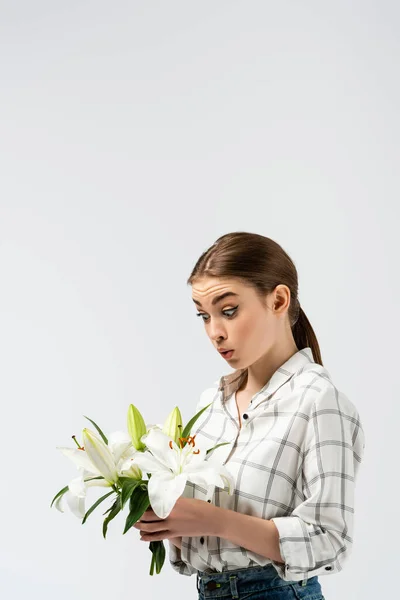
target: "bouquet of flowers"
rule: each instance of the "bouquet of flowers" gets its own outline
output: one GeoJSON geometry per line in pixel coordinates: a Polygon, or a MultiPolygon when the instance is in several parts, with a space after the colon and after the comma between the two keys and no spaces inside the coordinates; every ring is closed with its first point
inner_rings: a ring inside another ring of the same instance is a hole
{"type": "MultiPolygon", "coordinates": [[[[87,417],[97,431],[86,428],[82,431],[83,446],[72,436],[77,448],[56,447],[65,455],[73,461],[80,473],[55,495],[50,505],[64,513],[66,504],[72,513],[85,523],[90,514],[105,500],[113,494],[112,504],[102,515],[107,515],[103,522],[103,536],[105,540],[109,522],[128,504],[129,510],[125,521],[124,534],[138,521],[150,506],[159,518],[166,518],[183,492],[187,481],[207,486],[213,484],[224,489],[228,484],[228,493],[232,495],[234,482],[226,467],[208,459],[207,455],[216,448],[227,443],[222,443],[208,449],[202,444],[195,441],[196,435],[190,435],[194,423],[210,404],[201,409],[183,428],[180,410],[176,406],[171,412],[163,425],[146,425],[141,413],[134,405],[129,404],[127,420],[128,432],[116,431],[107,437],[96,423],[87,417]],[[97,486],[111,489],[86,510],[85,505],[87,488],[97,486]],[[147,475],[147,479],[143,477],[142,469],[147,475]]],[[[162,540],[148,543],[152,556],[150,576],[161,571],[165,558],[165,548],[162,540]]]]}

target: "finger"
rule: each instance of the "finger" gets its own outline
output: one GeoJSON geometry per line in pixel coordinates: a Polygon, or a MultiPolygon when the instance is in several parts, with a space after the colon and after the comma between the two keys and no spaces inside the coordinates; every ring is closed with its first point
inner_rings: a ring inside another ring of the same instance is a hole
{"type": "Polygon", "coordinates": [[[167,531],[168,529],[168,523],[166,523],[166,522],[161,525],[159,521],[155,521],[157,522],[141,522],[139,525],[140,529],[149,533],[152,533],[160,531],[167,531]]]}
{"type": "Polygon", "coordinates": [[[164,531],[160,531],[153,533],[143,532],[143,534],[140,539],[144,541],[149,541],[147,542],[155,541],[159,541],[167,539],[172,536],[171,535],[169,531],[168,533],[168,530],[162,530],[164,531]]]}

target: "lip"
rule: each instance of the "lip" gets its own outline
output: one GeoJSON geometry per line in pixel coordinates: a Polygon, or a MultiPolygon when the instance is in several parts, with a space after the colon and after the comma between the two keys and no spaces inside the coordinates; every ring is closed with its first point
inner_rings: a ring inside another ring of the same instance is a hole
{"type": "Polygon", "coordinates": [[[233,349],[228,349],[221,347],[217,349],[220,353],[230,351],[233,349]]]}
{"type": "Polygon", "coordinates": [[[225,353],[222,351],[220,351],[221,357],[222,355],[225,359],[229,360],[232,356],[234,352],[234,350],[229,350],[231,351],[226,351],[225,353]]]}

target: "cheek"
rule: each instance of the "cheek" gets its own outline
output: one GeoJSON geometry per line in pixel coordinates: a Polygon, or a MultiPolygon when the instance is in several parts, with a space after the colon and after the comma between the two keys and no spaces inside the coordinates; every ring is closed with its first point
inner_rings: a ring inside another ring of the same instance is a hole
{"type": "Polygon", "coordinates": [[[237,323],[235,327],[235,339],[240,343],[242,347],[246,347],[248,345],[253,346],[254,343],[259,335],[257,331],[258,328],[256,320],[253,315],[249,314],[241,316],[237,323]]]}
{"type": "Polygon", "coordinates": [[[270,338],[272,333],[268,328],[264,318],[262,318],[258,315],[253,315],[249,314],[244,317],[238,325],[237,333],[239,338],[243,341],[243,346],[249,348],[253,352],[263,348],[270,338]]]}

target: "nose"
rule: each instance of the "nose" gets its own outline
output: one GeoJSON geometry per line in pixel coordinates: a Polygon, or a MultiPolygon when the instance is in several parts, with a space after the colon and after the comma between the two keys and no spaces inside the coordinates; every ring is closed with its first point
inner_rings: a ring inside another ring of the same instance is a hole
{"type": "Polygon", "coordinates": [[[226,332],[224,328],[223,324],[220,320],[216,319],[217,320],[213,320],[209,323],[208,334],[213,343],[220,345],[222,341],[226,339],[226,332]]]}
{"type": "Polygon", "coordinates": [[[218,332],[216,329],[215,333],[211,332],[210,335],[210,339],[213,341],[214,345],[221,345],[222,343],[226,338],[226,336],[222,334],[220,330],[218,328],[218,332]]]}

